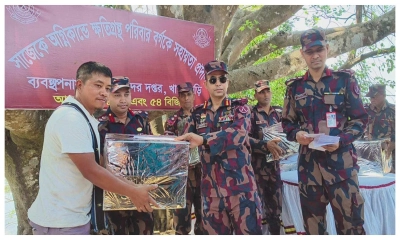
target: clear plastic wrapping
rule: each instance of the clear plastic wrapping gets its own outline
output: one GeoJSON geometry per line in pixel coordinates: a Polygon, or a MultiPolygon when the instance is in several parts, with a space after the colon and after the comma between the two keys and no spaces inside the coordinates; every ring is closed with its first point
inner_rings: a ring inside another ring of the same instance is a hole
{"type": "MultiPolygon", "coordinates": [[[[200,157],[199,153],[198,148],[192,148],[194,149],[190,149],[189,161],[189,165],[192,166],[196,165],[196,164],[200,163],[200,157]]],[[[179,136],[183,135],[184,131],[184,128],[187,122],[188,117],[187,117],[180,121],[179,120],[177,126],[178,134],[179,136]]]]}
{"type": "MultiPolygon", "coordinates": [[[[289,157],[298,153],[299,145],[297,142],[288,141],[284,132],[283,134],[283,129],[281,123],[277,123],[275,124],[265,128],[263,128],[263,132],[264,140],[268,140],[267,141],[271,140],[275,138],[280,138],[281,140],[278,144],[282,149],[284,152],[282,156],[280,158],[281,161],[285,161],[289,157]]],[[[266,155],[266,160],[267,162],[274,161],[271,153],[266,155]]]]}
{"type": "MultiPolygon", "coordinates": [[[[359,175],[372,175],[381,176],[385,174],[390,172],[392,159],[386,157],[387,148],[387,144],[388,140],[381,140],[367,141],[360,140],[353,142],[358,157],[357,162],[360,168],[359,171],[359,175]]],[[[280,164],[280,168],[282,172],[289,171],[297,170],[298,162],[297,164],[298,153],[296,153],[279,162],[280,164]]]]}
{"type": "MultiPolygon", "coordinates": [[[[116,175],[125,179],[135,184],[158,184],[159,188],[149,193],[160,206],[161,209],[168,209],[183,208],[186,204],[186,186],[188,173],[189,143],[184,141],[174,141],[172,136],[154,136],[142,135],[120,134],[111,134],[107,133],[105,137],[104,157],[106,168],[116,175]]],[[[135,210],[136,208],[132,203],[128,197],[106,191],[104,191],[103,210],[135,210]]]]}
{"type": "Polygon", "coordinates": [[[386,156],[388,140],[374,140],[370,141],[358,140],[353,143],[355,147],[358,156],[357,163],[360,167],[359,171],[359,175],[372,175],[370,174],[378,175],[382,175],[390,172],[391,168],[391,158],[387,158],[386,156]]]}

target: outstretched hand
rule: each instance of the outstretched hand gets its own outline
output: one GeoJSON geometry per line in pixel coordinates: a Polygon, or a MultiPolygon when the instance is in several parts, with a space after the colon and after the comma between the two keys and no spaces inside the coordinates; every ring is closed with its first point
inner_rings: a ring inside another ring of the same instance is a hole
{"type": "Polygon", "coordinates": [[[189,141],[190,145],[190,148],[194,148],[199,146],[203,144],[203,137],[199,135],[192,133],[187,133],[183,135],[175,138],[174,140],[177,141],[189,141]]]}

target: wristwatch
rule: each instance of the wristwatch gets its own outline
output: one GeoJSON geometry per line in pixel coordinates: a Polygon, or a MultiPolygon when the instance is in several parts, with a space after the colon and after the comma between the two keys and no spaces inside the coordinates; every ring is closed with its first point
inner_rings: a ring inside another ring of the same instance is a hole
{"type": "Polygon", "coordinates": [[[207,145],[207,140],[203,135],[203,144],[201,145],[205,145],[203,146],[207,145]]]}

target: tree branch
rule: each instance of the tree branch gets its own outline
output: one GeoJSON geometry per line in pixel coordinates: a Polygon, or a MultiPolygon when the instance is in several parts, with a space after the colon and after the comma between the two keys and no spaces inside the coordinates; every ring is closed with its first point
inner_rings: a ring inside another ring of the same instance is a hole
{"type": "MultiPolygon", "coordinates": [[[[266,56],[276,50],[281,49],[286,47],[300,45],[300,41],[299,40],[301,35],[304,31],[295,31],[290,33],[284,32],[279,32],[271,37],[264,40],[254,47],[244,55],[237,60],[232,66],[231,69],[236,69],[252,65],[263,56],[266,56]]],[[[326,35],[336,32],[344,31],[345,30],[344,26],[339,28],[326,29],[325,32],[326,35]]]]}
{"type": "Polygon", "coordinates": [[[387,54],[395,52],[395,48],[393,47],[389,48],[387,48],[378,50],[363,54],[358,57],[356,57],[353,59],[348,59],[348,61],[338,68],[341,69],[347,69],[351,68],[355,65],[364,60],[375,56],[387,54]]]}
{"type": "Polygon", "coordinates": [[[157,5],[156,7],[157,11],[157,15],[167,17],[179,19],[184,19],[184,15],[183,6],[181,5],[157,5]]]}
{"type": "MultiPolygon", "coordinates": [[[[261,42],[255,46],[230,67],[232,69],[237,69],[253,65],[254,63],[262,57],[267,55],[278,49],[281,49],[286,47],[300,45],[300,37],[303,31],[296,31],[290,33],[280,32],[261,42]],[[274,48],[270,46],[277,46],[274,48]]],[[[391,10],[391,11],[379,17],[372,21],[362,23],[348,27],[337,27],[333,28],[325,29],[326,37],[329,43],[336,36],[340,36],[344,33],[349,29],[354,29],[351,31],[356,31],[360,34],[364,32],[369,31],[368,29],[373,29],[376,31],[387,31],[380,28],[381,24],[385,24],[382,26],[390,25],[390,29],[394,27],[395,22],[389,24],[384,19],[388,17],[392,20],[394,9],[391,10]]],[[[360,35],[363,40],[368,41],[368,38],[365,38],[360,35]]],[[[342,41],[348,41],[345,37],[342,41]]],[[[333,44],[330,44],[332,49],[333,44]]],[[[362,41],[359,38],[358,41],[362,41]]]]}
{"type": "MultiPolygon", "coordinates": [[[[395,9],[392,9],[391,11],[372,21],[346,27],[344,31],[335,32],[327,36],[330,46],[330,50],[328,54],[329,58],[335,57],[342,54],[362,47],[369,46],[378,42],[395,31],[395,9]]],[[[249,66],[245,68],[238,69],[231,71],[229,75],[230,81],[229,92],[232,93],[248,89],[253,87],[254,82],[261,79],[266,79],[272,81],[279,78],[296,73],[301,70],[306,68],[306,64],[304,60],[301,56],[300,51],[297,50],[283,55],[265,63],[260,64],[256,66],[249,66]]]]}
{"type": "Polygon", "coordinates": [[[215,52],[215,58],[219,59],[220,54],[220,50],[222,47],[223,40],[225,35],[225,31],[230,23],[234,15],[238,8],[238,5],[225,6],[223,5],[184,5],[183,8],[184,16],[184,20],[202,23],[214,25],[215,52]]]}
{"type": "Polygon", "coordinates": [[[230,40],[221,56],[221,60],[226,62],[229,66],[236,62],[244,48],[257,36],[263,33],[267,32],[283,23],[295,14],[303,6],[281,5],[267,5],[269,6],[264,6],[260,9],[248,15],[244,18],[240,19],[241,24],[233,23],[235,29],[230,29],[233,34],[232,39],[230,40]],[[245,30],[241,31],[239,29],[240,26],[248,20],[252,22],[256,21],[260,23],[251,29],[246,28],[245,30]]]}
{"type": "Polygon", "coordinates": [[[225,51],[225,50],[232,38],[235,33],[245,21],[244,20],[246,16],[252,13],[251,11],[246,10],[239,8],[238,8],[233,17],[229,26],[229,29],[227,29],[226,34],[224,37],[223,44],[221,49],[221,53],[225,51]]]}

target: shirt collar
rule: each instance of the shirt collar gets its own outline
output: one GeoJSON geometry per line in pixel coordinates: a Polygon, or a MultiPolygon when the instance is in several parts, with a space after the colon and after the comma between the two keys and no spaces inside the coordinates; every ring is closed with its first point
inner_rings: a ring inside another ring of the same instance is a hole
{"type": "MultiPolygon", "coordinates": [[[[332,71],[333,70],[329,69],[326,65],[322,74],[321,79],[325,77],[329,77],[332,76],[332,71]]],[[[312,76],[309,71],[309,69],[303,76],[303,80],[313,80],[312,76]]]]}

